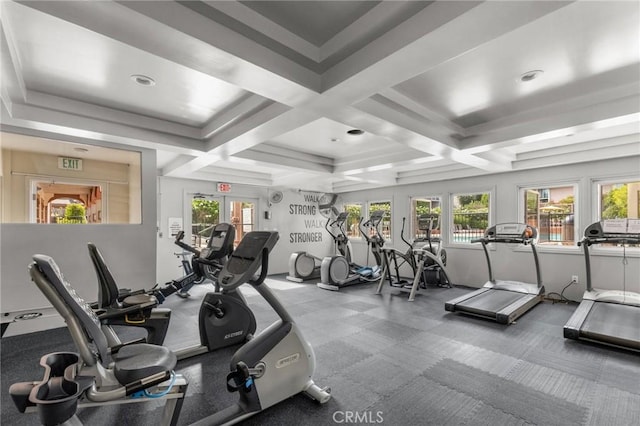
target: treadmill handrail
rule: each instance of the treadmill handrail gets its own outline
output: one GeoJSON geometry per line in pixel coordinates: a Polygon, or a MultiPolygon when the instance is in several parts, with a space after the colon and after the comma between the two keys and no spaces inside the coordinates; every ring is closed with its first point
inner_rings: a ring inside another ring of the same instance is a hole
{"type": "Polygon", "coordinates": [[[535,267],[538,288],[542,288],[543,284],[538,254],[536,249],[535,238],[535,230],[534,233],[534,237],[529,238],[515,237],[489,237],[485,236],[481,238],[471,240],[471,243],[475,243],[479,242],[482,244],[485,255],[487,261],[489,277],[489,282],[495,283],[489,253],[487,249],[487,244],[494,243],[506,243],[511,244],[516,243],[531,246],[535,267]]]}
{"type": "Polygon", "coordinates": [[[607,236],[594,238],[590,237],[584,237],[580,242],[579,240],[578,245],[583,245],[581,244],[589,245],[607,243],[612,243],[635,244],[640,244],[640,236],[634,235],[621,235],[613,237],[607,236]]]}
{"type": "MultiPolygon", "coordinates": [[[[621,234],[613,236],[611,233],[600,237],[594,237],[586,236],[576,244],[583,247],[585,259],[586,281],[586,288],[588,292],[593,291],[591,270],[590,259],[590,255],[588,247],[594,244],[613,243],[640,244],[640,235],[636,234],[621,234]]],[[[584,232],[595,225],[593,224],[584,232]]]]}

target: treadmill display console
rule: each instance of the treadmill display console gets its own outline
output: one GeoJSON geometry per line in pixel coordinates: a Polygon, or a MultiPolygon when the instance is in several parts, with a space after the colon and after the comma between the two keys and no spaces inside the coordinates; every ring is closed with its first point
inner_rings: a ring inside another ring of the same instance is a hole
{"type": "Polygon", "coordinates": [[[630,240],[630,243],[637,243],[640,238],[640,220],[636,219],[613,219],[600,222],[595,222],[586,228],[584,234],[586,240],[604,240],[596,242],[606,242],[606,240],[614,240],[618,241],[625,240],[630,240]]]}
{"type": "Polygon", "coordinates": [[[485,238],[506,239],[528,239],[535,238],[537,235],[535,228],[529,225],[521,223],[501,223],[487,229],[485,233],[485,238]]]}

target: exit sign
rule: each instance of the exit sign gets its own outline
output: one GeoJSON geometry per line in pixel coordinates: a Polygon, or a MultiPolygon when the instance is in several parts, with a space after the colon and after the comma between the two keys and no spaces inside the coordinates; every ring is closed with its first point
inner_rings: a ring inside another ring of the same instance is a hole
{"type": "Polygon", "coordinates": [[[81,171],[82,169],[82,159],[66,157],[58,157],[58,169],[72,170],[81,171]]]}
{"type": "Polygon", "coordinates": [[[231,191],[231,184],[229,183],[217,183],[217,191],[223,193],[230,193],[231,191]]]}

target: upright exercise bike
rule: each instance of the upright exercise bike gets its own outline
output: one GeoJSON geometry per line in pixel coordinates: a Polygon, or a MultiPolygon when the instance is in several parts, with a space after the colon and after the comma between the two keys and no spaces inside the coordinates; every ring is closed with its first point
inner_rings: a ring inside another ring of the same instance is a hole
{"type": "Polygon", "coordinates": [[[239,393],[239,402],[194,424],[199,426],[208,425],[231,425],[242,421],[292,396],[302,392],[320,403],[326,403],[331,398],[330,389],[317,387],[312,378],[316,363],[313,348],[301,333],[298,326],[279,300],[264,282],[267,276],[269,254],[279,239],[277,232],[255,231],[246,234],[219,274],[219,283],[223,292],[233,292],[242,284],[249,283],[268,303],[278,315],[279,319],[240,348],[231,359],[230,366],[231,371],[227,377],[227,390],[239,393]],[[258,269],[261,273],[255,278],[258,269]]]}
{"type": "MultiPolygon", "coordinates": [[[[256,329],[256,322],[254,314],[249,308],[243,295],[238,291],[226,291],[220,288],[217,277],[233,250],[233,243],[235,236],[235,229],[231,224],[222,223],[214,226],[207,246],[193,256],[193,272],[185,277],[170,282],[161,287],[129,294],[122,294],[101,255],[95,246],[89,245],[91,255],[98,277],[101,294],[108,294],[124,307],[139,303],[146,299],[157,304],[165,301],[168,296],[178,291],[203,276],[213,281],[215,286],[215,291],[206,294],[200,306],[198,322],[201,343],[174,351],[179,360],[194,356],[244,342],[252,337],[256,329]]],[[[142,326],[149,319],[142,316],[135,317],[135,321],[129,321],[127,316],[118,317],[112,313],[109,320],[115,325],[131,325],[142,326]]],[[[153,343],[162,344],[157,338],[153,343]]]]}

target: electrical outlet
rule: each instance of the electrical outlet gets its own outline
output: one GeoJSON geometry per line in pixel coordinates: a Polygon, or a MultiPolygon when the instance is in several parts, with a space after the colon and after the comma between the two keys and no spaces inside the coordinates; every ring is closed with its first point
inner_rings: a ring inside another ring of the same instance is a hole
{"type": "Polygon", "coordinates": [[[579,282],[578,275],[572,275],[571,279],[573,283],[578,284],[579,282]]]}

